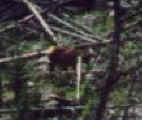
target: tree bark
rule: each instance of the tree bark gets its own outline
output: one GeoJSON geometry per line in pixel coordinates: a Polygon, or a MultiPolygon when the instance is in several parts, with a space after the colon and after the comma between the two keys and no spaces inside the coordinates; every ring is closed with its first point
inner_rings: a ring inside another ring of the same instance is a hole
{"type": "Polygon", "coordinates": [[[115,30],[113,38],[113,42],[110,51],[111,54],[110,61],[108,68],[108,74],[106,76],[106,80],[105,78],[106,83],[105,84],[103,88],[102,86],[100,97],[100,101],[98,105],[95,120],[103,120],[105,111],[106,109],[106,104],[107,104],[110,93],[113,89],[113,86],[118,82],[121,75],[120,75],[117,70],[119,63],[118,65],[119,61],[119,57],[120,45],[120,34],[121,30],[120,13],[120,0],[116,0],[112,1],[114,2],[114,10],[115,14],[114,18],[115,26],[115,30]]]}

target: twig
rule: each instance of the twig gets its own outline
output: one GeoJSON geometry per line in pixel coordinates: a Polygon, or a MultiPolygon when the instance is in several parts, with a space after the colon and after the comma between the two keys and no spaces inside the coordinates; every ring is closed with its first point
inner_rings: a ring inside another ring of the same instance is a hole
{"type": "MultiPolygon", "coordinates": [[[[88,28],[87,30],[86,26],[77,24],[78,23],[75,23],[70,20],[68,20],[68,22],[64,20],[63,20],[56,16],[52,14],[48,15],[49,17],[64,25],[64,26],[68,26],[66,27],[70,28],[77,33],[82,34],[80,35],[88,38],[93,39],[100,41],[101,41],[105,40],[100,37],[96,35],[94,35],[90,30],[88,33],[88,28]]],[[[106,39],[105,41],[107,41],[106,39]]]]}
{"type": "Polygon", "coordinates": [[[65,16],[67,20],[67,22],[69,22],[74,26],[79,27],[77,28],[81,29],[86,33],[90,34],[94,34],[93,31],[90,30],[88,26],[81,24],[76,23],[76,22],[69,19],[67,18],[64,14],[64,18],[65,16]]]}
{"type": "Polygon", "coordinates": [[[106,43],[106,44],[111,42],[111,40],[104,39],[100,39],[100,41],[97,41],[93,39],[83,36],[73,32],[66,31],[57,27],[51,26],[53,27],[51,27],[54,31],[59,32],[63,34],[69,35],[73,37],[78,38],[80,40],[87,41],[85,42],[90,42],[94,44],[101,43],[106,43]]]}
{"type": "Polygon", "coordinates": [[[33,13],[39,21],[43,28],[45,29],[46,33],[48,33],[50,37],[51,37],[53,42],[57,42],[56,39],[55,35],[54,34],[51,30],[49,26],[45,21],[41,15],[40,12],[36,11],[38,10],[36,9],[34,4],[30,2],[28,1],[30,0],[23,0],[24,3],[27,4],[28,7],[33,13]]]}
{"type": "Polygon", "coordinates": [[[6,26],[6,27],[0,29],[0,33],[5,32],[5,31],[16,27],[17,26],[13,23],[11,23],[11,24],[6,26]]]}
{"type": "Polygon", "coordinates": [[[76,71],[77,73],[77,85],[76,89],[77,89],[76,99],[79,100],[80,100],[80,87],[81,75],[82,71],[81,73],[82,65],[81,67],[82,63],[82,59],[80,55],[78,58],[76,71]]]}
{"type": "Polygon", "coordinates": [[[131,23],[124,25],[124,31],[127,31],[134,27],[140,22],[142,21],[142,18],[138,18],[137,20],[132,23],[131,23]]]}
{"type": "Polygon", "coordinates": [[[39,52],[25,53],[20,56],[8,57],[4,58],[0,58],[0,64],[3,63],[5,63],[13,61],[19,59],[24,59],[31,58],[38,57],[42,55],[48,55],[50,51],[48,50],[50,49],[46,49],[44,50],[43,50],[39,52]]]}
{"type": "MultiPolygon", "coordinates": [[[[56,15],[50,14],[48,15],[51,18],[62,24],[65,26],[67,26],[68,28],[70,28],[77,33],[81,34],[82,35],[87,37],[90,37],[96,39],[94,36],[93,33],[91,34],[90,33],[87,33],[82,30],[83,27],[82,28],[81,27],[78,27],[79,25],[75,24],[74,26],[70,23],[70,21],[68,22],[59,18],[58,16],[55,16],[56,15]],[[76,25],[76,26],[75,25],[76,25]]],[[[81,25],[80,26],[81,26],[81,25]]]]}

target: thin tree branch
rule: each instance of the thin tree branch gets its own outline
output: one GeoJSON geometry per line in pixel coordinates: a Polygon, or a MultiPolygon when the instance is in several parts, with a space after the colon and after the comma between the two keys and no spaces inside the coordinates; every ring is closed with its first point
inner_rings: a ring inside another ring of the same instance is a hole
{"type": "Polygon", "coordinates": [[[40,12],[38,12],[34,4],[30,2],[28,1],[30,0],[23,0],[24,3],[27,4],[28,7],[33,13],[39,21],[43,28],[45,29],[46,33],[48,33],[54,43],[58,42],[57,41],[56,38],[54,34],[51,30],[49,26],[45,21],[41,15],[40,12]]]}
{"type": "Polygon", "coordinates": [[[19,59],[31,59],[37,57],[39,57],[43,55],[48,55],[49,54],[49,50],[48,49],[44,49],[46,50],[43,50],[39,52],[37,52],[25,53],[20,56],[8,57],[4,58],[0,58],[0,64],[3,63],[5,63],[13,61],[19,59]]]}
{"type": "MultiPolygon", "coordinates": [[[[71,21],[66,21],[59,18],[59,17],[52,14],[47,15],[50,17],[48,18],[51,18],[59,23],[60,23],[67,27],[71,29],[77,33],[78,33],[84,36],[96,39],[96,37],[92,34],[94,33],[90,34],[92,33],[87,33],[83,31],[87,31],[84,27],[78,27],[79,25],[77,23],[74,25],[73,26],[71,21]],[[86,30],[84,30],[84,29],[85,29],[86,30]]],[[[80,24],[80,26],[81,26],[81,25],[80,24]]]]}
{"type": "Polygon", "coordinates": [[[76,33],[64,30],[57,27],[51,26],[53,27],[51,27],[54,31],[59,32],[63,34],[69,35],[73,37],[78,38],[78,40],[82,40],[88,42],[90,42],[94,44],[101,43],[105,43],[106,44],[111,42],[112,41],[107,39],[95,38],[100,41],[96,41],[95,39],[92,39],[82,35],[80,35],[76,33]]]}
{"type": "Polygon", "coordinates": [[[76,68],[77,66],[76,70],[77,74],[77,83],[76,87],[77,85],[76,90],[77,91],[76,98],[78,100],[80,100],[80,85],[82,70],[81,72],[82,66],[82,60],[81,56],[78,56],[78,60],[77,64],[76,68]]]}

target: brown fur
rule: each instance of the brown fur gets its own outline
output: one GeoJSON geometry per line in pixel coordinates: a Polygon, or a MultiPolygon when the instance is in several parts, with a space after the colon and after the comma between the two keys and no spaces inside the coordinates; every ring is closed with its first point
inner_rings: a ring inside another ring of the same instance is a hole
{"type": "Polygon", "coordinates": [[[50,55],[49,54],[50,62],[50,70],[53,71],[56,66],[59,66],[61,69],[66,70],[67,70],[68,67],[72,67],[74,70],[76,65],[77,60],[76,62],[78,54],[78,53],[76,49],[72,48],[58,47],[57,48],[56,47],[50,55]]]}

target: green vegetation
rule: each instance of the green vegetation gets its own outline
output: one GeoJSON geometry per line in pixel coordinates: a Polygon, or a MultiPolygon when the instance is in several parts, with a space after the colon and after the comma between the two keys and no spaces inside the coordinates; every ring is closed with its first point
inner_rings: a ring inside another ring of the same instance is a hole
{"type": "Polygon", "coordinates": [[[49,55],[40,53],[54,44],[51,41],[51,36],[44,32],[43,27],[35,16],[28,21],[24,21],[25,23],[17,21],[6,21],[2,23],[0,22],[0,73],[0,119],[5,120],[25,120],[29,118],[36,120],[46,120],[50,119],[63,120],[94,120],[96,119],[98,107],[103,98],[106,99],[106,107],[104,107],[104,117],[108,120],[117,119],[120,115],[123,120],[130,120],[129,116],[136,115],[137,118],[140,113],[138,108],[142,101],[141,91],[142,87],[141,81],[142,77],[142,57],[141,53],[142,49],[141,39],[142,41],[141,20],[142,15],[140,7],[141,1],[136,0],[136,4],[134,0],[130,2],[126,0],[120,0],[130,5],[126,15],[119,16],[123,20],[121,33],[120,34],[120,45],[117,45],[111,41],[115,38],[114,32],[116,26],[114,19],[116,17],[112,14],[113,10],[111,9],[91,11],[76,15],[65,12],[65,11],[59,15],[55,14],[58,19],[55,19],[49,15],[45,15],[44,18],[54,34],[59,47],[72,47],[79,51],[83,58],[81,65],[82,66],[81,70],[80,91],[80,98],[77,100],[77,72],[71,68],[64,70],[57,66],[54,71],[50,71],[49,60],[49,55]],[[113,56],[112,46],[116,46],[120,48],[120,52],[115,56],[119,58],[118,62],[118,66],[114,71],[115,75],[111,75],[116,81],[107,80],[110,73],[109,65],[111,64],[113,56]],[[60,113],[61,110],[57,112],[52,111],[54,109],[61,109],[61,108],[65,109],[60,113]],[[70,108],[69,112],[66,112],[66,108],[70,108]],[[108,94],[106,98],[102,95],[104,92],[104,96],[108,94]],[[137,7],[140,9],[133,9],[137,7]],[[54,114],[52,115],[50,111],[54,114]]]}

